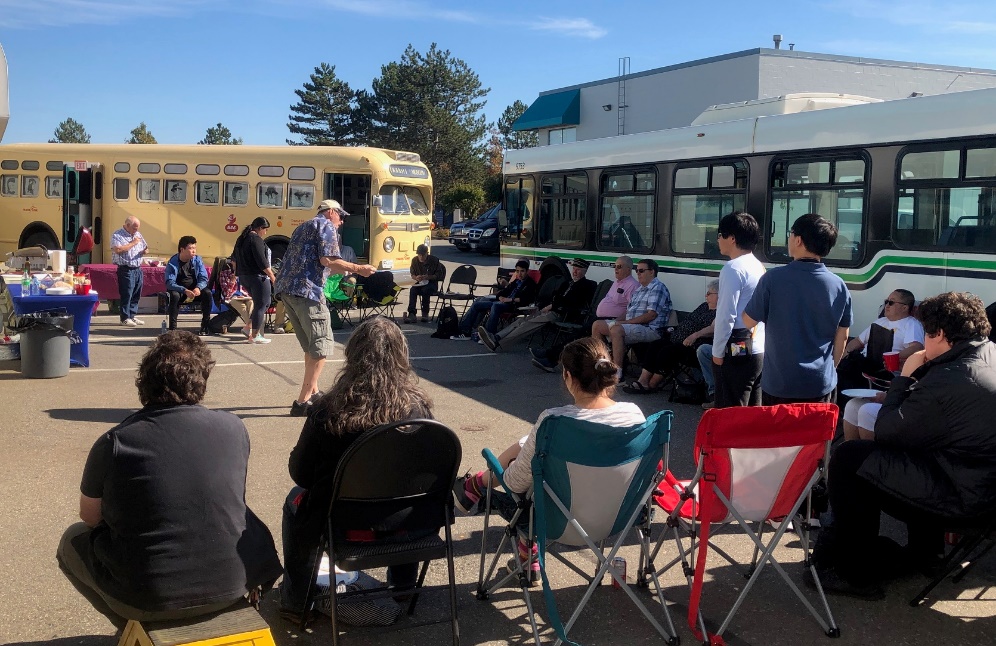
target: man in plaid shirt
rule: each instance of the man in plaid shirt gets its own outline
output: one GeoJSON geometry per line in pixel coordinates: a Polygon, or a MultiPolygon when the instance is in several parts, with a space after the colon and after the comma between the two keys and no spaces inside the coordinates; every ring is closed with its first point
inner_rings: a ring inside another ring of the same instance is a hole
{"type": "Polygon", "coordinates": [[[617,378],[622,379],[622,367],[627,345],[656,341],[660,339],[672,312],[672,303],[668,289],[656,276],[659,270],[656,262],[650,259],[644,259],[637,263],[637,279],[640,285],[633,293],[624,318],[609,321],[599,320],[593,325],[592,334],[596,337],[609,337],[613,361],[619,368],[617,378]]]}

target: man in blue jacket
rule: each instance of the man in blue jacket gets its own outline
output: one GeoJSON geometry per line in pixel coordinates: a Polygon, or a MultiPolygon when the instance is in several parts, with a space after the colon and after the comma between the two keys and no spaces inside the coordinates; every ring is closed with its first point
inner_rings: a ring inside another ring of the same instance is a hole
{"type": "Polygon", "coordinates": [[[205,266],[200,256],[196,255],[196,239],[192,236],[182,236],[178,244],[178,253],[172,256],[166,265],[165,280],[169,300],[168,309],[168,330],[175,330],[180,305],[186,300],[197,301],[200,305],[202,316],[201,324],[198,334],[202,336],[210,336],[208,325],[212,308],[212,292],[207,288],[208,278],[205,266]]]}

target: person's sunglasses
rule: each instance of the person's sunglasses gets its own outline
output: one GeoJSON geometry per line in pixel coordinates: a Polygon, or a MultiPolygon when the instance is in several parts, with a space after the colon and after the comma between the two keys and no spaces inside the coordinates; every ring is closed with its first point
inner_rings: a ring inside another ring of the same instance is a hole
{"type": "Polygon", "coordinates": [[[626,267],[621,265],[613,265],[614,269],[626,269],[626,267]]]}
{"type": "Polygon", "coordinates": [[[884,300],[884,305],[888,306],[897,305],[897,304],[901,305],[905,305],[909,306],[907,304],[900,301],[896,301],[888,299],[884,300]]]}
{"type": "Polygon", "coordinates": [[[717,292],[707,292],[706,291],[705,296],[716,295],[719,293],[717,292]]]}
{"type": "Polygon", "coordinates": [[[644,269],[643,268],[639,268],[635,271],[640,274],[647,272],[652,272],[653,270],[648,268],[644,269]]]}

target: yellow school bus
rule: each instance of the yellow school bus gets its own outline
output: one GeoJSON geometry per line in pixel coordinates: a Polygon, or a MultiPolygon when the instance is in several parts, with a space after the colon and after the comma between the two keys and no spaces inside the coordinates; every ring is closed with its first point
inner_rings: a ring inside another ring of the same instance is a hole
{"type": "Polygon", "coordinates": [[[240,230],[258,216],[265,216],[271,224],[266,240],[276,262],[282,257],[294,227],[312,217],[322,199],[336,199],[350,214],[341,231],[342,244],[351,246],[360,260],[393,272],[398,283],[410,282],[409,265],[418,244],[429,244],[432,222],[432,186],[430,173],[416,153],[361,147],[92,144],[0,144],[0,254],[22,247],[37,245],[73,252],[82,226],[91,230],[95,244],[93,250],[74,259],[77,264],[110,262],[110,238],[129,215],[139,218],[150,256],[166,259],[175,253],[179,237],[192,234],[197,240],[199,253],[210,263],[216,256],[229,256],[240,230]]]}

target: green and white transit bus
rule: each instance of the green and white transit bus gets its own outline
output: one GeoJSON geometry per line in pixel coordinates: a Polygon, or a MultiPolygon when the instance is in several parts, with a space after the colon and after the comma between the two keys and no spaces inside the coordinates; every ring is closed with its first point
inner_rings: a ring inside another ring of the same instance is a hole
{"type": "MultiPolygon", "coordinates": [[[[717,275],[724,260],[717,247],[717,223],[723,215],[742,209],[758,218],[763,237],[755,253],[769,267],[788,262],[787,235],[792,222],[803,213],[816,212],[839,227],[838,242],[825,263],[848,283],[855,303],[855,329],[862,329],[875,319],[886,296],[897,287],[911,290],[919,299],[950,290],[974,292],[987,304],[996,301],[996,96],[996,89],[986,89],[750,118],[507,152],[504,159],[504,205],[511,235],[502,249],[502,266],[510,267],[519,256],[529,258],[536,266],[549,256],[583,257],[594,263],[588,275],[596,280],[612,277],[611,264],[618,255],[657,259],[677,310],[689,311],[702,303],[706,283],[717,275]]],[[[764,100],[743,105],[755,116],[764,100]]]]}

